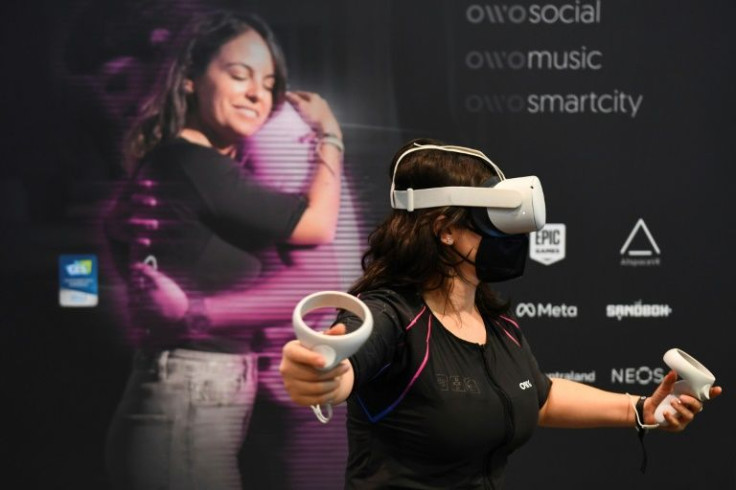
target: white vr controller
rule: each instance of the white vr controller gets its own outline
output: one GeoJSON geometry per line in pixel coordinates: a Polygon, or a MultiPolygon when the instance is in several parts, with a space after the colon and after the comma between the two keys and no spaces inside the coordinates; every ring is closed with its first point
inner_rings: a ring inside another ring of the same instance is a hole
{"type": "MultiPolygon", "coordinates": [[[[304,297],[296,306],[293,312],[292,321],[296,336],[300,343],[306,347],[321,354],[325,360],[325,365],[322,370],[328,370],[333,368],[344,359],[355,353],[369,337],[373,327],[373,319],[370,311],[363,301],[354,296],[338,291],[322,291],[304,297]],[[315,331],[304,322],[304,318],[308,313],[317,309],[330,307],[344,309],[357,315],[363,322],[357,330],[343,335],[328,335],[315,331]]],[[[326,403],[326,415],[319,404],[310,406],[318,420],[323,423],[329,422],[333,413],[331,404],[326,403]]]]}
{"type": "Polygon", "coordinates": [[[672,348],[664,354],[663,359],[668,366],[677,372],[681,380],[676,382],[674,385],[672,394],[668,395],[655,410],[655,420],[661,425],[667,425],[667,421],[664,417],[664,413],[676,413],[672,403],[680,394],[687,394],[696,398],[701,401],[709,400],[710,387],[715,383],[715,376],[702,364],[690,355],[678,348],[672,348]]]}
{"type": "Polygon", "coordinates": [[[373,319],[370,311],[363,301],[352,295],[337,291],[322,291],[305,296],[294,308],[292,320],[296,336],[302,345],[322,355],[326,361],[323,370],[329,370],[336,366],[339,362],[355,353],[369,337],[373,327],[373,319]],[[308,326],[304,321],[305,314],[320,308],[339,308],[352,312],[364,321],[357,330],[343,335],[327,335],[316,331],[308,326]]]}

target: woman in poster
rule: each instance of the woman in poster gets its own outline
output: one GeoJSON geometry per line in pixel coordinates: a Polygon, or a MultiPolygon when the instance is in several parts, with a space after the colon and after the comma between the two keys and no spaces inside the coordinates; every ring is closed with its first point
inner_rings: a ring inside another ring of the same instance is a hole
{"type": "Polygon", "coordinates": [[[107,459],[112,483],[122,488],[241,488],[237,458],[249,421],[257,388],[257,368],[253,345],[259,327],[270,319],[284,318],[284,304],[291,305],[290,294],[304,294],[298,287],[289,288],[290,278],[303,277],[311,263],[299,260],[269,275],[269,255],[277,243],[303,248],[330,242],[335,234],[340,198],[343,146],[341,129],[327,102],[315,93],[286,91],[286,72],[283,57],[270,29],[257,17],[217,11],[199,18],[179,45],[181,49],[130,134],[128,153],[132,178],[118,200],[106,224],[115,257],[128,282],[133,311],[131,336],[138,347],[128,384],[108,433],[107,459]],[[311,174],[305,193],[281,192],[257,182],[246,164],[245,145],[282,103],[288,103],[312,130],[314,147],[311,174]],[[142,298],[152,299],[155,308],[141,302],[142,298]]]}

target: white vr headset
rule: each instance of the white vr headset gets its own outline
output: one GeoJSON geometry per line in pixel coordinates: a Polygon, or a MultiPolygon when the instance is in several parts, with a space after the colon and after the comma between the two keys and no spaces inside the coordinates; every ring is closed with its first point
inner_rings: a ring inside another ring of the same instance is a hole
{"type": "Polygon", "coordinates": [[[448,206],[483,208],[473,213],[474,223],[484,232],[494,234],[501,232],[509,235],[529,233],[540,230],[546,224],[546,207],[541,183],[536,176],[531,176],[506,179],[499,167],[480,151],[460,146],[421,144],[415,143],[415,147],[408,149],[398,157],[393,173],[390,198],[392,208],[411,211],[419,209],[448,206]],[[418,189],[395,190],[396,172],[403,158],[411,153],[424,150],[437,150],[473,156],[487,163],[497,176],[484,187],[453,186],[418,189]]]}

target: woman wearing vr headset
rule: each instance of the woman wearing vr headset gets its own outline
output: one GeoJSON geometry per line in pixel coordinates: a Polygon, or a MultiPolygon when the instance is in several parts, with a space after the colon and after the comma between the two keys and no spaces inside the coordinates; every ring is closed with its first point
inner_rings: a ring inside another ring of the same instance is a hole
{"type": "Polygon", "coordinates": [[[317,245],[330,242],[334,236],[340,199],[342,164],[341,129],[327,102],[315,93],[287,92],[284,59],[269,27],[256,16],[230,12],[212,12],[199,15],[178,45],[179,51],[130,134],[131,178],[110,215],[106,230],[131,294],[131,337],[137,348],[132,372],[109,431],[106,457],[114,488],[242,488],[237,457],[247,430],[257,390],[257,357],[253,350],[254,336],[264,324],[289,317],[288,307],[273,307],[273,290],[279,288],[282,303],[284,276],[295,269],[264,279],[262,257],[278,244],[317,245]],[[314,158],[308,161],[312,175],[304,193],[282,193],[259,183],[245,164],[244,142],[260,130],[280,103],[289,103],[314,132],[314,158]]]}
{"type": "MultiPolygon", "coordinates": [[[[489,284],[522,275],[527,251],[528,233],[544,226],[544,204],[539,183],[533,176],[509,180],[482,152],[429,140],[414,140],[398,151],[391,165],[393,212],[372,234],[363,261],[364,274],[351,289],[373,312],[373,332],[359,351],[329,371],[320,370],[326,360],[294,340],[284,346],[280,372],[292,400],[301,405],[336,404],[347,400],[349,453],[346,474],[346,488],[501,488],[507,457],[530,438],[536,426],[580,428],[591,427],[641,427],[653,423],[655,408],[671,390],[677,374],[670,372],[651,397],[641,398],[602,390],[565,379],[549,379],[538,366],[528,342],[509,311],[509,305],[496,295],[489,284]],[[527,209],[519,215],[503,211],[507,209],[527,209]],[[513,195],[522,196],[522,202],[513,202],[513,195]]],[[[703,405],[695,398],[682,394],[674,415],[668,414],[666,431],[683,431],[703,405]]],[[[344,309],[328,333],[338,335],[355,330],[364,321],[344,309]]],[[[719,394],[721,388],[711,388],[711,397],[719,394]]]]}

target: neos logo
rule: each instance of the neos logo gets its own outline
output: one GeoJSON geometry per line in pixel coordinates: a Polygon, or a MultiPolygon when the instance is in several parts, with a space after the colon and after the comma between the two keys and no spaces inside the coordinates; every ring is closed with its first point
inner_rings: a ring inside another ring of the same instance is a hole
{"type": "Polygon", "coordinates": [[[526,380],[520,383],[519,382],[519,387],[523,390],[529,389],[532,388],[532,383],[528,380],[526,380]]]}
{"type": "Polygon", "coordinates": [[[540,318],[544,317],[549,318],[574,318],[578,316],[578,308],[574,305],[565,305],[567,304],[555,305],[548,303],[544,304],[540,303],[519,303],[516,307],[516,316],[519,317],[540,318]]]}
{"type": "Polygon", "coordinates": [[[643,366],[641,367],[611,368],[611,383],[615,384],[640,385],[659,384],[665,376],[665,369],[660,367],[654,368],[643,366]]]}

